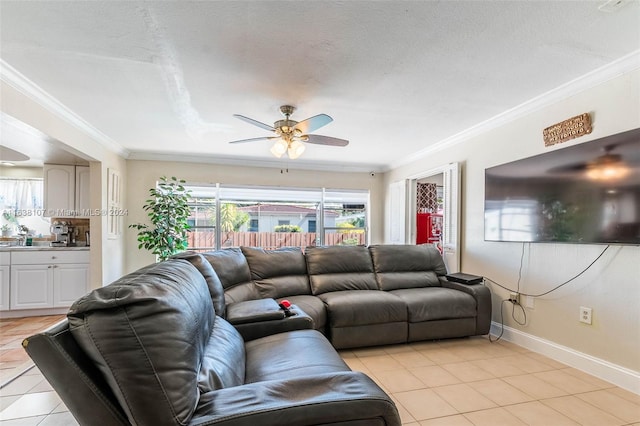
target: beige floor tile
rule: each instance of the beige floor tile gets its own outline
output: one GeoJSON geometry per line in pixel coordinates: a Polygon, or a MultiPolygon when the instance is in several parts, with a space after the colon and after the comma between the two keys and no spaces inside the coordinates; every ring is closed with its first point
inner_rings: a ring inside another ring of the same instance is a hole
{"type": "Polygon", "coordinates": [[[440,366],[455,376],[463,382],[467,382],[485,380],[496,378],[491,374],[485,370],[479,369],[469,361],[464,362],[444,364],[440,366]]]}
{"type": "Polygon", "coordinates": [[[501,378],[504,381],[536,399],[550,398],[567,395],[565,391],[552,385],[549,383],[538,378],[531,374],[501,378]]]}
{"type": "Polygon", "coordinates": [[[435,363],[421,353],[416,351],[407,352],[394,353],[390,356],[407,368],[416,367],[420,367],[424,366],[435,365],[435,363]]]}
{"type": "Polygon", "coordinates": [[[52,414],[46,417],[38,426],[76,426],[79,424],[72,415],[68,412],[58,413],[52,414]]]}
{"type": "Polygon", "coordinates": [[[57,394],[54,392],[42,392],[23,395],[12,404],[0,412],[0,422],[7,420],[19,418],[46,415],[50,413],[58,406],[61,401],[57,394]]]}
{"type": "Polygon", "coordinates": [[[448,385],[462,383],[459,379],[440,366],[428,366],[424,367],[411,368],[408,370],[428,387],[435,387],[448,385]]]}
{"type": "Polygon", "coordinates": [[[607,389],[575,395],[575,396],[588,403],[614,416],[623,420],[628,423],[640,422],[640,405],[623,398],[615,393],[607,389]]]}
{"type": "Polygon", "coordinates": [[[530,426],[575,426],[579,424],[555,410],[537,401],[530,402],[503,407],[506,410],[521,420],[526,424],[530,426]]]}
{"type": "Polygon", "coordinates": [[[537,353],[533,352],[529,352],[525,355],[533,359],[544,363],[555,369],[560,369],[569,367],[567,365],[560,362],[552,359],[544,355],[537,353]]]}
{"type": "Polygon", "coordinates": [[[518,354],[518,352],[504,346],[491,343],[483,348],[482,346],[482,351],[488,354],[489,356],[494,357],[512,356],[518,354]]]}
{"type": "Polygon", "coordinates": [[[440,364],[460,362],[464,361],[464,359],[456,355],[452,352],[450,350],[437,347],[429,349],[423,350],[418,351],[431,360],[435,363],[440,365],[440,364]]]}
{"type": "Polygon", "coordinates": [[[377,372],[381,371],[396,370],[401,369],[404,367],[394,359],[387,355],[376,355],[372,356],[361,357],[360,359],[366,368],[375,374],[377,372]]]}
{"type": "Polygon", "coordinates": [[[381,371],[373,373],[377,382],[390,392],[393,393],[419,389],[426,387],[418,378],[405,369],[400,370],[395,370],[381,371]]]}
{"type": "Polygon", "coordinates": [[[385,353],[390,354],[394,354],[408,352],[415,352],[414,348],[409,344],[404,343],[406,344],[399,344],[386,346],[384,347],[385,353]]]}
{"type": "Polygon", "coordinates": [[[532,373],[548,371],[555,369],[550,365],[534,359],[530,357],[525,354],[520,353],[520,354],[511,356],[503,357],[499,358],[506,364],[515,367],[524,371],[527,373],[532,373]]]}
{"type": "Polygon", "coordinates": [[[383,347],[370,347],[368,348],[362,348],[352,349],[351,352],[358,357],[382,356],[386,356],[387,354],[383,347]]]}
{"type": "Polygon", "coordinates": [[[465,417],[471,421],[474,426],[526,426],[526,423],[523,422],[515,416],[503,408],[495,408],[486,410],[476,411],[464,414],[465,417]]]}
{"type": "Polygon", "coordinates": [[[503,363],[500,358],[491,358],[493,359],[488,359],[471,361],[472,364],[488,372],[496,377],[504,377],[528,374],[523,370],[511,365],[503,363]]]}
{"type": "Polygon", "coordinates": [[[472,382],[468,383],[468,385],[478,392],[498,405],[503,406],[531,401],[535,399],[502,380],[498,379],[493,379],[491,380],[472,382]]]}
{"type": "Polygon", "coordinates": [[[457,414],[459,413],[443,399],[430,389],[421,389],[412,391],[396,393],[395,396],[402,406],[404,406],[412,417],[418,421],[457,414]]]}
{"type": "Polygon", "coordinates": [[[401,421],[403,424],[416,422],[417,421],[413,417],[393,394],[390,394],[391,399],[393,400],[400,416],[401,421]]]}
{"type": "Polygon", "coordinates": [[[463,413],[497,407],[495,403],[478,392],[468,385],[469,384],[461,384],[433,388],[434,393],[435,392],[457,410],[458,412],[463,413]]]}
{"type": "Polygon", "coordinates": [[[613,426],[622,425],[626,423],[619,418],[615,417],[604,411],[574,396],[566,396],[539,401],[544,404],[572,419],[582,426],[613,426]]]}
{"type": "Polygon", "coordinates": [[[492,356],[486,352],[480,347],[476,345],[477,346],[463,346],[448,348],[447,349],[456,356],[466,361],[478,360],[482,359],[486,359],[492,356]]]}
{"type": "Polygon", "coordinates": [[[609,392],[611,392],[623,398],[636,404],[640,405],[640,394],[633,393],[624,389],[616,387],[616,388],[609,389],[609,392]]]}
{"type": "Polygon", "coordinates": [[[23,376],[19,377],[11,382],[0,390],[0,396],[21,395],[26,393],[41,382],[43,379],[36,375],[30,375],[28,376],[23,376]]]}
{"type": "Polygon", "coordinates": [[[9,396],[0,396],[0,411],[4,410],[6,407],[10,405],[18,399],[21,395],[13,395],[9,396]]]}
{"type": "Polygon", "coordinates": [[[455,415],[433,419],[421,421],[419,426],[475,426],[471,422],[462,415],[455,415]]]}
{"type": "Polygon", "coordinates": [[[611,383],[584,372],[577,369],[565,366],[561,371],[571,375],[600,389],[606,389],[615,387],[615,385],[611,383]]]}
{"type": "Polygon", "coordinates": [[[29,417],[2,421],[2,426],[39,426],[46,416],[36,416],[32,417],[29,417]]]}
{"type": "Polygon", "coordinates": [[[570,394],[600,390],[599,386],[593,385],[564,372],[563,370],[555,370],[551,371],[543,372],[533,374],[534,376],[551,384],[561,389],[570,394]]]}

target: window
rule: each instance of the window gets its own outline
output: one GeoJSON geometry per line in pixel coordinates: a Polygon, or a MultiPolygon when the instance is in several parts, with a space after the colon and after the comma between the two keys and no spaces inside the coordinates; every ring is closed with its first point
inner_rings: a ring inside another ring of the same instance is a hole
{"type": "Polygon", "coordinates": [[[0,178],[0,209],[2,213],[0,217],[0,225],[7,229],[6,233],[9,235],[14,235],[18,233],[18,226],[22,225],[27,227],[32,235],[39,237],[50,235],[50,219],[44,216],[44,206],[43,202],[44,192],[43,179],[37,178],[0,178]]]}
{"type": "Polygon", "coordinates": [[[341,191],[322,189],[304,189],[272,187],[234,187],[219,184],[215,186],[198,186],[186,185],[192,192],[193,199],[191,203],[193,212],[190,222],[194,224],[189,233],[189,249],[202,251],[228,247],[249,246],[270,249],[287,246],[297,246],[302,248],[313,245],[354,244],[366,244],[369,191],[341,191]]]}

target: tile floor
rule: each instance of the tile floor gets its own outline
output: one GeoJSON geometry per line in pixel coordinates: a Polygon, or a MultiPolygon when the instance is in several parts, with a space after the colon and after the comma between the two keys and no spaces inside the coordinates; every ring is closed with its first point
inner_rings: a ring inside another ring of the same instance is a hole
{"type": "MultiPolygon", "coordinates": [[[[640,396],[540,355],[505,341],[491,343],[484,337],[340,351],[342,356],[352,369],[366,372],[396,401],[404,426],[479,425],[542,425],[546,426],[567,425],[629,425],[640,426],[640,396]]],[[[0,390],[0,425],[5,426],[64,426],[77,424],[64,405],[37,369],[33,368],[0,390]]]]}

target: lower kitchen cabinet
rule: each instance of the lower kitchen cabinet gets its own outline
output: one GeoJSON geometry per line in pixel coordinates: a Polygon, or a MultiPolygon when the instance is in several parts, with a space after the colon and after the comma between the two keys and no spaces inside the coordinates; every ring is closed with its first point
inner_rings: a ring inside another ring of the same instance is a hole
{"type": "Polygon", "coordinates": [[[12,252],[11,271],[10,300],[9,309],[34,309],[68,307],[76,300],[88,292],[90,273],[88,251],[57,251],[12,252]]]}
{"type": "Polygon", "coordinates": [[[10,280],[10,253],[5,252],[3,253],[0,252],[0,310],[5,310],[9,309],[10,280]]]}

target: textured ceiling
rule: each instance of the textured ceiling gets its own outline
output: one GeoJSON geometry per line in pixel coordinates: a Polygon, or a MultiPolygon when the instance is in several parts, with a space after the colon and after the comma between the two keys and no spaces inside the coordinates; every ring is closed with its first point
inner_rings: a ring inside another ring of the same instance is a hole
{"type": "Polygon", "coordinates": [[[268,136],[268,132],[231,117],[235,112],[269,124],[281,118],[278,107],[288,103],[298,107],[292,118],[298,121],[320,113],[330,114],[335,121],[314,133],[350,140],[347,148],[309,145],[298,165],[331,164],[337,168],[355,166],[382,169],[434,144],[640,49],[640,2],[629,2],[615,12],[601,12],[596,1],[338,1],[196,1],[54,1],[5,1],[0,2],[0,54],[4,61],[137,158],[153,153],[187,154],[205,158],[273,161],[269,143],[227,144],[234,139],[268,136]]]}

